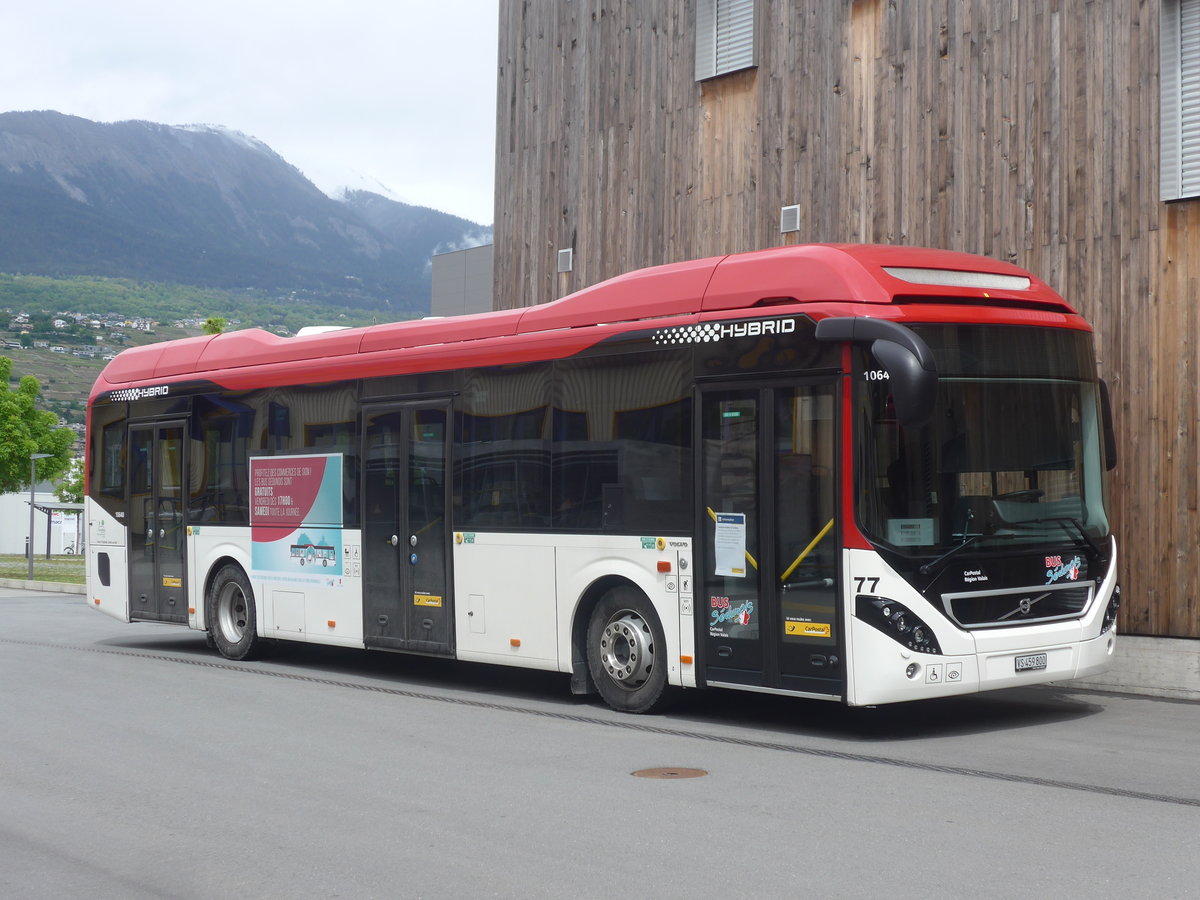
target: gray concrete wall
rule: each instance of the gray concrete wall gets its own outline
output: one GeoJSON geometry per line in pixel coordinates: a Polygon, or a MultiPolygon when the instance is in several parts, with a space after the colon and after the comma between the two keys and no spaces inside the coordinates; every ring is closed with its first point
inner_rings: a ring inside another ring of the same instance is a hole
{"type": "Polygon", "coordinates": [[[1087,688],[1187,700],[1200,701],[1200,640],[1119,635],[1112,667],[1105,673],[1074,681],[1074,685],[1087,688]]]}
{"type": "Polygon", "coordinates": [[[490,311],[493,307],[493,246],[489,244],[432,256],[432,287],[431,316],[452,316],[490,311]]]}

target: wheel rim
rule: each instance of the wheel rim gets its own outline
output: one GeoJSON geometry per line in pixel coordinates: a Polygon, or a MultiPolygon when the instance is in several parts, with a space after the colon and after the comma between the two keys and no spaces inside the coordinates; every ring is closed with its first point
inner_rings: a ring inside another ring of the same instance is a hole
{"type": "Polygon", "coordinates": [[[228,584],[222,590],[218,598],[217,609],[217,621],[222,634],[226,639],[233,643],[239,643],[246,633],[247,621],[247,604],[245,596],[241,588],[235,584],[228,584]]]}
{"type": "Polygon", "coordinates": [[[648,623],[636,613],[630,610],[621,610],[610,617],[602,632],[600,639],[600,658],[606,672],[615,683],[628,690],[635,690],[646,682],[653,666],[654,656],[653,634],[648,623]]]}

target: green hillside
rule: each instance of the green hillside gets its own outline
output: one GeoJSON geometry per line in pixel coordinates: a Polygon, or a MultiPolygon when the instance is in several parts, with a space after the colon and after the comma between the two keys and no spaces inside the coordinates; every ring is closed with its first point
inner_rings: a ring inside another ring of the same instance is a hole
{"type": "Polygon", "coordinates": [[[43,387],[42,406],[58,414],[62,423],[83,431],[86,399],[95,380],[109,357],[124,348],[201,334],[203,320],[215,315],[228,320],[227,330],[256,327],[289,336],[305,325],[334,325],[357,326],[395,320],[376,311],[325,305],[314,296],[271,297],[264,292],[219,290],[182,285],[83,276],[63,279],[0,273],[0,354],[14,359],[13,384],[26,374],[35,375],[43,387]]]}

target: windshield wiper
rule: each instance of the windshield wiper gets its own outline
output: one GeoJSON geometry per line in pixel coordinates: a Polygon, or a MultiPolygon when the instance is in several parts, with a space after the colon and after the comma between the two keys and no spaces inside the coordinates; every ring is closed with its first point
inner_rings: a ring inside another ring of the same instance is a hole
{"type": "Polygon", "coordinates": [[[994,533],[988,534],[978,533],[969,536],[965,536],[963,541],[929,562],[920,566],[919,572],[925,576],[937,570],[939,573],[944,564],[983,538],[1011,538],[1015,535],[1000,533],[994,533]]]}
{"type": "Polygon", "coordinates": [[[1008,524],[1019,527],[1026,524],[1056,524],[1073,537],[1077,534],[1086,545],[1096,560],[1102,563],[1107,563],[1107,558],[1098,544],[1088,534],[1079,520],[1071,516],[1048,516],[1031,519],[1022,520],[1008,524]],[[1074,533],[1067,527],[1068,523],[1074,526],[1074,533]]]}

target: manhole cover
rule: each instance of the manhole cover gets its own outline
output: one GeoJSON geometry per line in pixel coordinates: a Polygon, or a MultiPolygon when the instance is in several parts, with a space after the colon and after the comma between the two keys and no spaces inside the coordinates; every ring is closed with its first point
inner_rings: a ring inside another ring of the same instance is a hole
{"type": "Polygon", "coordinates": [[[631,774],[636,777],[664,779],[693,778],[707,776],[707,770],[692,768],[670,767],[661,767],[659,768],[649,768],[635,771],[631,774]]]}

